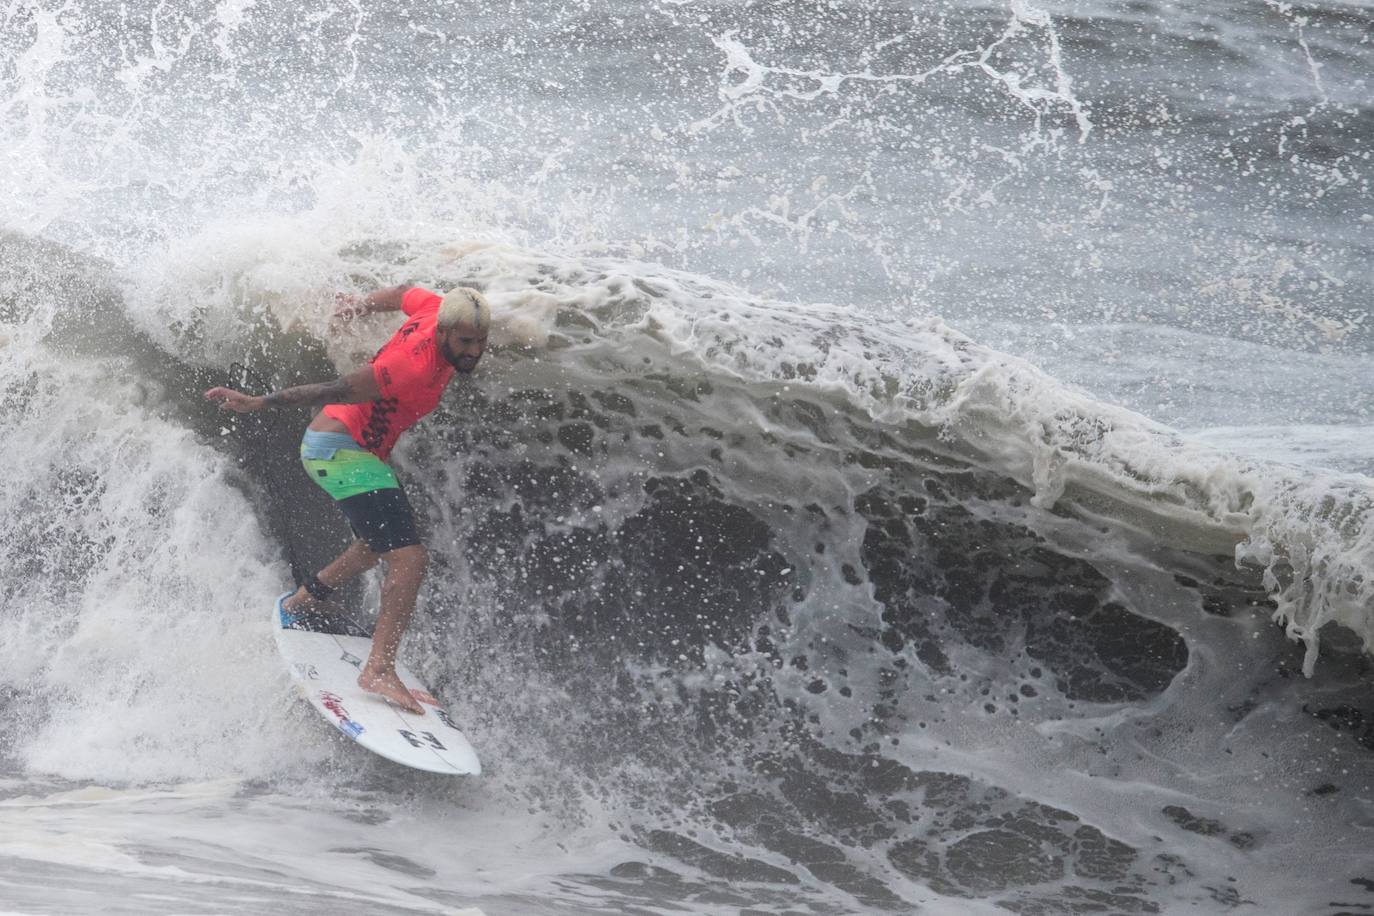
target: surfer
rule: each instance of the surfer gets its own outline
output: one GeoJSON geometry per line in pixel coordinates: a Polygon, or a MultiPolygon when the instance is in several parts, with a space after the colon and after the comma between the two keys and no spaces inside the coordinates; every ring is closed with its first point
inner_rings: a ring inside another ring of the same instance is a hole
{"type": "Polygon", "coordinates": [[[471,374],[485,350],[491,319],[489,304],[480,292],[459,286],[442,296],[421,287],[400,286],[371,292],[360,300],[344,299],[335,317],[350,318],[374,312],[403,311],[408,318],[366,366],[333,381],[287,388],[257,397],[221,386],[205,391],[206,399],[241,414],[276,407],[323,406],[305,431],[301,446],[301,460],[309,476],[337,502],[356,538],[339,557],[307,579],[283,604],[284,610],[302,613],[328,598],[341,584],[383,562],[385,566],[379,618],[374,631],[372,650],[359,675],[358,685],[413,713],[424,713],[395,672],[399,642],[411,618],[429,555],[418,537],[413,511],[387,459],[400,434],[438,406],[442,392],[455,373],[471,374]]]}

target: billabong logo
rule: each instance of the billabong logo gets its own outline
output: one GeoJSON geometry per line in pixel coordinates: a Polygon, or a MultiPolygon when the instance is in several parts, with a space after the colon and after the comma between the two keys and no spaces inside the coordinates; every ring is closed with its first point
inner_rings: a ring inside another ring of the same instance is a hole
{"type": "Polygon", "coordinates": [[[294,666],[299,675],[307,679],[314,680],[319,679],[318,671],[314,665],[297,661],[294,666]]]}
{"type": "Polygon", "coordinates": [[[355,739],[366,731],[363,726],[350,718],[343,704],[342,698],[329,691],[320,691],[318,695],[322,706],[337,718],[336,726],[346,734],[355,739]]]}

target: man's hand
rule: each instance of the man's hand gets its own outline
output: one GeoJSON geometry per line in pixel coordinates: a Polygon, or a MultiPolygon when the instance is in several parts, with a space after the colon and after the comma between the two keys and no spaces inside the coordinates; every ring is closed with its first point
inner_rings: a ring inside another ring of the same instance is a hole
{"type": "Polygon", "coordinates": [[[354,294],[341,292],[335,294],[335,308],[331,320],[335,322],[348,321],[369,314],[371,310],[368,305],[366,298],[360,298],[354,294]]]}
{"type": "Polygon", "coordinates": [[[265,398],[247,395],[229,388],[221,387],[215,387],[205,392],[203,396],[223,409],[231,410],[238,413],[247,413],[261,410],[265,405],[265,398]]]}

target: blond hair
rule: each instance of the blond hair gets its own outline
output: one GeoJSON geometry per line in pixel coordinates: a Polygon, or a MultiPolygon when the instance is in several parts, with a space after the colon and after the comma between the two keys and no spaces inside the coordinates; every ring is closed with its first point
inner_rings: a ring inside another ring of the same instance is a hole
{"type": "Polygon", "coordinates": [[[491,308],[485,297],[477,290],[465,287],[456,287],[443,296],[437,315],[437,325],[440,329],[447,330],[461,323],[469,324],[481,332],[488,332],[491,321],[491,308]]]}

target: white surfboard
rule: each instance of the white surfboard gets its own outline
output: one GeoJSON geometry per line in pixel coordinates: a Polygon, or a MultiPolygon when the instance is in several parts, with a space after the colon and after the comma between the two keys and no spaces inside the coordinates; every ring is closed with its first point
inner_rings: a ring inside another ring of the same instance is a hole
{"type": "Polygon", "coordinates": [[[371,640],[365,629],[342,617],[314,618],[284,628],[282,603],[289,593],[277,600],[272,612],[272,625],[277,645],[299,689],[324,718],[357,743],[388,760],[429,772],[464,775],[479,775],[482,767],[474,750],[446,709],[432,696],[420,680],[398,662],[395,670],[425,711],[423,715],[412,714],[358,687],[356,682],[361,666],[371,650],[371,640]]]}

